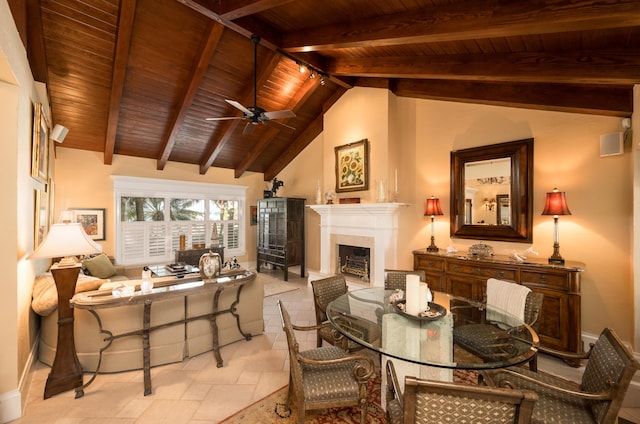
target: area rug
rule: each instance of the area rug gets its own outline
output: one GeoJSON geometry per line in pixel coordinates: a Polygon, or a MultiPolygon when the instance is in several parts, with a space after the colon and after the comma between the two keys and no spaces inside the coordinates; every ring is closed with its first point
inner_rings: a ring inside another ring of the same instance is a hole
{"type": "MultiPolygon", "coordinates": [[[[276,411],[281,415],[284,410],[283,406],[286,401],[288,386],[284,387],[220,422],[220,424],[247,424],[251,423],[272,424],[292,424],[297,422],[297,410],[292,405],[290,417],[281,418],[276,411]]],[[[358,424],[360,420],[360,409],[356,407],[346,407],[344,408],[335,408],[307,411],[305,415],[305,424],[324,424],[335,423],[358,424]]],[[[386,423],[386,413],[380,406],[381,392],[381,382],[379,374],[375,379],[370,382],[369,389],[371,395],[368,410],[367,424],[373,424],[386,423]]],[[[454,381],[459,383],[476,385],[478,375],[476,371],[454,370],[454,381]]]]}
{"type": "Polygon", "coordinates": [[[299,285],[292,283],[286,282],[265,274],[256,272],[256,279],[263,281],[264,289],[264,297],[267,297],[279,294],[296,290],[300,289],[299,285]]]}
{"type": "MultiPolygon", "coordinates": [[[[288,385],[222,421],[221,424],[247,424],[251,423],[272,424],[292,424],[297,422],[297,410],[293,404],[289,417],[281,418],[276,411],[276,405],[279,413],[283,415],[287,395],[288,385]]],[[[305,415],[305,424],[328,424],[335,423],[360,424],[360,408],[355,407],[332,408],[308,411],[305,415]]],[[[379,424],[386,423],[385,411],[380,406],[380,375],[369,382],[370,402],[368,406],[367,424],[379,424]]]]}

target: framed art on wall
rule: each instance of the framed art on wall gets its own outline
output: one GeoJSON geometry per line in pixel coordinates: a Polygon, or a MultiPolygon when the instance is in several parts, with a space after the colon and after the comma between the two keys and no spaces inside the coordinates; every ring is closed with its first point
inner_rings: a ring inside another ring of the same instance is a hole
{"type": "Polygon", "coordinates": [[[35,196],[34,201],[34,249],[36,249],[44,239],[49,229],[49,198],[46,190],[34,189],[35,196]]]}
{"type": "Polygon", "coordinates": [[[350,144],[335,147],[336,165],[335,163],[336,181],[336,192],[345,192],[369,190],[369,171],[368,167],[369,157],[368,140],[364,139],[350,144]]]}
{"type": "Polygon", "coordinates": [[[48,159],[49,151],[48,147],[49,141],[49,128],[43,110],[41,103],[34,103],[34,110],[33,132],[32,141],[32,149],[31,172],[31,176],[42,182],[46,183],[48,178],[48,159]]]}
{"type": "Polygon", "coordinates": [[[74,214],[74,221],[80,223],[87,234],[92,239],[98,241],[105,240],[105,220],[106,208],[86,208],[82,209],[78,208],[72,208],[70,209],[74,214]]]}
{"type": "Polygon", "coordinates": [[[257,225],[257,206],[250,206],[250,225],[257,225]]]}

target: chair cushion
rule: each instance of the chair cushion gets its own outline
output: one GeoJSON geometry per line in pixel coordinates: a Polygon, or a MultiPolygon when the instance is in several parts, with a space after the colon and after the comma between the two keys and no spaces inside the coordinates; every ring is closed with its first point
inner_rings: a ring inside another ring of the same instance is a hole
{"type": "Polygon", "coordinates": [[[117,274],[117,272],[110,259],[106,254],[102,253],[94,257],[83,260],[83,265],[89,272],[93,276],[99,278],[109,278],[117,274]]]}
{"type": "MultiPolygon", "coordinates": [[[[329,366],[327,365],[318,366],[302,364],[303,379],[303,387],[305,402],[322,402],[339,400],[349,398],[357,398],[359,393],[359,387],[356,381],[353,377],[353,369],[356,361],[350,361],[329,366]]],[[[327,360],[341,358],[348,355],[341,349],[334,346],[326,346],[319,348],[313,349],[301,352],[301,356],[311,359],[320,360],[327,360]]]]}
{"type": "MultiPolygon", "coordinates": [[[[562,424],[577,423],[584,424],[596,422],[589,409],[586,401],[570,396],[564,395],[518,378],[515,376],[504,373],[498,372],[492,375],[497,387],[501,387],[505,381],[512,383],[515,388],[532,390],[538,394],[538,400],[534,407],[532,419],[532,423],[539,423],[562,424]]],[[[532,372],[522,367],[512,367],[508,369],[520,374],[527,375],[540,381],[571,390],[578,390],[578,384],[563,380],[541,373],[532,372]]]]}
{"type": "Polygon", "coordinates": [[[483,359],[488,360],[497,360],[510,358],[517,354],[517,350],[514,346],[510,335],[504,330],[490,324],[482,324],[478,323],[459,326],[454,328],[454,342],[465,349],[483,359]]]}

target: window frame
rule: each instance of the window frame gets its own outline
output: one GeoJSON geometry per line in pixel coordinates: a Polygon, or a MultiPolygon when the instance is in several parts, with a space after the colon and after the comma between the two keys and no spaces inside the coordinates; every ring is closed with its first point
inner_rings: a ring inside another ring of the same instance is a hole
{"type": "MultiPolygon", "coordinates": [[[[149,265],[162,262],[169,263],[175,259],[175,251],[172,246],[171,229],[172,223],[200,223],[204,221],[172,221],[166,212],[163,221],[148,221],[149,225],[163,223],[167,226],[167,233],[165,243],[165,250],[168,254],[153,259],[153,263],[147,259],[135,258],[127,260],[124,256],[124,243],[123,224],[121,220],[121,197],[161,197],[168,201],[173,198],[188,198],[208,200],[233,200],[238,202],[238,247],[233,249],[225,249],[225,256],[246,256],[246,200],[247,186],[183,181],[139,177],[119,176],[112,176],[114,189],[115,251],[116,263],[124,265],[149,265]]],[[[215,222],[205,219],[205,224],[215,222]]],[[[145,247],[145,258],[148,253],[147,247],[145,247]]]]}

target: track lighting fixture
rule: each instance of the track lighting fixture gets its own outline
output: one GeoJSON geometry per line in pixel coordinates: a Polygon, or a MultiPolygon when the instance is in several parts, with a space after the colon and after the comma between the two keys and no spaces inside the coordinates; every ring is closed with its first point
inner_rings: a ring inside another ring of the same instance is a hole
{"type": "Polygon", "coordinates": [[[309,64],[303,62],[295,58],[282,50],[278,49],[277,52],[282,55],[290,59],[295,62],[298,67],[300,73],[303,74],[308,71],[309,73],[309,79],[314,79],[319,77],[319,81],[320,85],[324,86],[329,75],[315,68],[309,64]]]}

